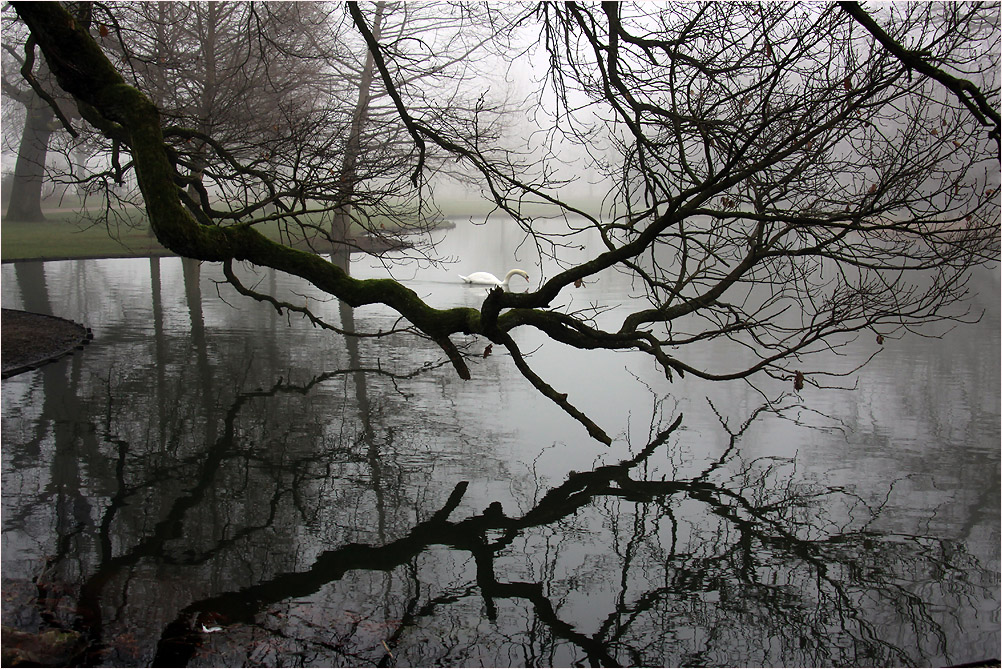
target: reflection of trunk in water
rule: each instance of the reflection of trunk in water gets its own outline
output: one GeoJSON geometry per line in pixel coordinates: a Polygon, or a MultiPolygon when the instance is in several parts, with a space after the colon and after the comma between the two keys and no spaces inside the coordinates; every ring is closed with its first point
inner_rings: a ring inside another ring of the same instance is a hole
{"type": "Polygon", "coordinates": [[[207,340],[205,331],[200,284],[200,261],[182,257],[182,264],[186,297],[191,323],[191,342],[197,359],[197,381],[195,385],[202,398],[206,429],[206,443],[213,443],[216,439],[215,409],[214,405],[215,393],[212,370],[209,363],[207,349],[207,340]]]}
{"type": "Polygon", "coordinates": [[[166,443],[167,404],[166,375],[166,342],[164,327],[160,267],[160,257],[150,257],[150,266],[152,310],[154,333],[156,378],[158,422],[158,437],[160,445],[166,443]]]}
{"type": "MultiPolygon", "coordinates": [[[[303,387],[279,383],[269,390],[250,391],[239,394],[227,412],[223,424],[223,433],[199,459],[199,474],[184,495],[174,500],[164,519],[156,524],[150,534],[113,558],[110,552],[103,554],[100,565],[82,587],[80,609],[85,620],[90,642],[99,649],[101,637],[100,630],[99,606],[107,585],[128,569],[135,567],[145,558],[175,562],[183,560],[177,557],[171,558],[165,550],[167,542],[184,535],[185,516],[205,502],[205,495],[211,489],[227,458],[236,457],[239,451],[236,427],[237,418],[248,403],[256,399],[271,397],[281,393],[304,394],[316,385],[337,376],[356,373],[353,369],[326,373],[303,387]]],[[[217,552],[252,533],[270,527],[275,518],[268,518],[259,526],[241,528],[228,538],[220,540],[216,546],[183,559],[189,562],[206,563],[217,552]]],[[[110,530],[111,520],[124,503],[124,498],[135,491],[125,489],[125,482],[119,477],[119,490],[112,498],[102,519],[101,528],[106,533],[110,530]]],[[[118,472],[120,476],[128,444],[118,440],[120,459],[118,472]]],[[[105,534],[99,539],[102,546],[110,546],[109,537],[105,534]]],[[[274,502],[288,491],[276,490],[274,502]]]]}
{"type": "MultiPolygon", "coordinates": [[[[288,390],[299,393],[301,389],[278,385],[270,391],[257,391],[240,394],[225,416],[223,434],[217,436],[214,415],[212,378],[208,356],[197,261],[184,261],[185,295],[191,322],[190,347],[194,349],[196,370],[206,423],[206,442],[211,446],[199,459],[199,469],[193,486],[170,505],[165,518],[133,546],[113,552],[112,526],[119,513],[135,490],[126,483],[125,474],[130,444],[111,435],[111,423],[105,426],[105,440],[117,448],[116,480],[118,485],[101,514],[97,543],[100,549],[99,565],[81,586],[76,609],[92,653],[100,651],[104,642],[102,611],[109,586],[145,559],[172,560],[166,553],[167,543],[184,534],[185,516],[208,501],[205,496],[217,480],[225,460],[236,452],[235,422],[244,406],[252,400],[288,390]]],[[[366,457],[373,467],[373,487],[379,500],[381,525],[386,524],[378,446],[373,437],[365,372],[360,371],[357,341],[348,337],[353,370],[345,372],[353,375],[365,429],[366,457]]],[[[79,468],[67,466],[75,463],[72,449],[63,457],[65,450],[60,444],[71,445],[72,435],[56,429],[57,446],[52,481],[63,482],[70,500],[85,501],[79,490],[79,468]]],[[[57,508],[59,519],[57,528],[61,549],[51,564],[67,564],[70,542],[79,528],[89,526],[89,508],[76,510],[71,521],[65,514],[66,504],[59,501],[57,508]]],[[[159,261],[152,260],[151,271],[154,299],[154,327],[157,367],[162,371],[167,365],[160,280],[159,261]]],[[[45,379],[52,379],[44,398],[65,407],[65,375],[60,364],[45,369],[45,379]]],[[[201,562],[209,560],[218,551],[253,532],[267,528],[275,519],[269,518],[259,527],[244,527],[215,546],[188,558],[201,562]]],[[[166,393],[165,383],[158,383],[157,405],[161,415],[158,432],[161,444],[167,440],[168,421],[163,409],[173,403],[166,393]]],[[[48,300],[46,294],[35,291],[33,304],[40,306],[48,300]]],[[[44,288],[44,281],[39,281],[35,271],[30,285],[44,288]]],[[[52,421],[71,428],[73,421],[52,421]]],[[[42,431],[49,420],[38,422],[42,431]]],[[[93,442],[97,429],[88,432],[93,442]]],[[[71,387],[69,397],[77,397],[71,387]]]]}
{"type": "MultiPolygon", "coordinates": [[[[376,437],[372,417],[372,407],[369,396],[367,373],[363,368],[357,337],[343,336],[348,356],[348,368],[354,370],[352,374],[359,416],[362,427],[361,441],[365,444],[366,450],[365,456],[370,470],[370,481],[376,502],[377,536],[380,543],[386,543],[387,506],[384,485],[384,474],[383,455],[376,437]]],[[[342,330],[349,332],[355,332],[354,309],[344,301],[339,301],[339,310],[342,330]]],[[[332,254],[331,261],[337,264],[341,269],[350,275],[350,252],[345,248],[332,254]]],[[[392,590],[392,574],[387,574],[385,586],[387,594],[392,590]]]]}
{"type": "MultiPolygon", "coordinates": [[[[367,379],[367,373],[362,367],[357,337],[345,336],[345,341],[356,394],[356,399],[362,428],[361,441],[365,444],[366,450],[365,456],[370,472],[370,484],[375,497],[376,531],[379,543],[385,543],[387,539],[387,508],[384,471],[384,455],[376,436],[372,418],[372,408],[369,398],[367,379]]],[[[347,332],[354,332],[355,326],[352,307],[343,301],[339,305],[342,328],[347,332]]],[[[393,585],[393,574],[387,571],[385,579],[385,595],[383,599],[388,604],[393,585]]],[[[391,492],[398,489],[391,480],[388,487],[391,492]]],[[[387,432],[387,444],[391,443],[393,432],[387,432]]]]}
{"type": "MultiPolygon", "coordinates": [[[[22,301],[22,306],[25,311],[52,315],[46,280],[44,262],[20,262],[14,264],[15,274],[22,301]]],[[[36,459],[40,453],[40,444],[46,433],[47,423],[41,420],[36,422],[35,433],[32,439],[15,449],[5,450],[4,455],[13,459],[17,468],[21,467],[22,461],[26,463],[36,459]]],[[[55,396],[47,391],[49,387],[47,380],[51,378],[48,374],[42,373],[43,381],[41,391],[43,395],[43,416],[50,415],[52,410],[50,403],[55,401],[55,396]]],[[[51,372],[47,365],[42,367],[43,372],[51,372]]],[[[62,372],[62,364],[54,367],[62,372]]]]}
{"type": "MultiPolygon", "coordinates": [[[[369,397],[367,373],[363,368],[357,337],[343,336],[348,356],[348,369],[353,370],[352,377],[362,430],[360,439],[366,448],[366,458],[370,468],[371,484],[376,499],[377,529],[380,542],[386,541],[386,511],[385,492],[383,488],[383,470],[382,455],[376,439],[372,418],[372,407],[369,397]]],[[[346,303],[340,300],[339,309],[342,330],[349,332],[355,332],[354,309],[346,303]]],[[[349,268],[348,252],[337,254],[333,260],[347,272],[349,268]]]]}
{"type": "MultiPolygon", "coordinates": [[[[111,533],[113,521],[131,492],[124,479],[129,443],[112,435],[110,421],[105,427],[105,439],[116,446],[116,479],[118,486],[102,513],[97,542],[100,549],[99,566],[80,588],[76,610],[91,653],[99,652],[104,642],[102,606],[107,585],[125,569],[133,567],[144,557],[163,557],[163,544],[175,535],[186,512],[201,499],[201,495],[214,479],[223,454],[232,441],[232,433],[217,440],[212,376],[209,364],[201,301],[199,262],[183,259],[185,294],[191,320],[190,346],[194,348],[205,422],[206,443],[214,444],[202,470],[203,476],[190,494],[177,500],[165,520],[158,524],[152,535],[124,553],[114,556],[111,533]]],[[[49,562],[54,565],[66,565],[70,555],[85,552],[71,550],[71,542],[81,529],[90,525],[90,506],[80,487],[79,459],[85,453],[98,454],[97,428],[85,430],[81,438],[85,447],[78,449],[73,420],[61,420],[43,407],[43,417],[51,414],[51,419],[38,421],[40,431],[51,424],[55,447],[52,479],[56,493],[58,552],[49,562]],[[65,510],[70,502],[73,508],[71,521],[65,510]]],[[[161,446],[167,442],[167,409],[170,403],[165,382],[166,345],[163,323],[159,259],[151,259],[151,278],[153,297],[154,340],[157,364],[158,435],[161,446]]],[[[80,357],[75,355],[68,389],[62,365],[45,366],[42,370],[46,408],[52,402],[58,403],[60,412],[70,416],[87,415],[78,405],[76,387],[80,379],[80,357]]],[[[30,271],[22,274],[28,278],[32,306],[38,310],[48,305],[43,272],[30,271]]],[[[243,402],[239,401],[232,409],[226,428],[232,431],[232,421],[243,402]]],[[[72,582],[82,575],[65,579],[72,582]]]]}
{"type": "MultiPolygon", "coordinates": [[[[57,628],[67,625],[55,612],[65,592],[57,594],[48,591],[48,582],[75,582],[81,577],[71,556],[86,552],[74,543],[86,540],[81,531],[90,526],[92,509],[82,483],[81,466],[96,465],[101,459],[96,426],[90,423],[81,424],[77,417],[86,414],[80,404],[78,389],[81,379],[83,365],[81,356],[73,356],[62,362],[44,366],[37,370],[43,401],[33,437],[15,449],[9,450],[4,454],[17,462],[35,459],[41,455],[41,444],[49,437],[52,442],[49,481],[43,494],[38,496],[38,503],[13,516],[5,515],[5,523],[9,527],[23,523],[38,505],[51,504],[54,515],[54,531],[57,538],[54,554],[46,558],[45,577],[37,579],[40,613],[47,624],[57,628]]],[[[25,311],[52,315],[43,262],[15,263],[15,271],[25,311]]]]}
{"type": "MultiPolygon", "coordinates": [[[[53,442],[50,481],[45,494],[40,496],[39,503],[52,503],[56,513],[56,532],[59,539],[57,551],[53,564],[70,554],[70,542],[90,521],[90,504],[81,491],[80,460],[99,455],[95,431],[89,423],[82,431],[77,429],[76,417],[82,414],[77,391],[82,373],[80,356],[72,356],[67,361],[42,367],[36,372],[41,380],[42,406],[33,439],[4,454],[18,461],[38,458],[41,452],[41,444],[49,434],[53,442]]],[[[15,263],[15,271],[25,310],[37,313],[52,314],[47,287],[44,262],[25,263],[15,263]]],[[[5,517],[5,522],[19,522],[17,517],[5,517]]]]}
{"type": "Polygon", "coordinates": [[[111,551],[112,543],[110,534],[112,522],[116,514],[126,503],[126,498],[136,491],[127,486],[123,477],[125,460],[130,445],[125,441],[115,440],[119,455],[117,471],[118,489],[109,502],[102,517],[99,542],[103,549],[100,563],[92,575],[83,584],[77,609],[93,653],[101,650],[102,644],[101,604],[108,605],[104,598],[107,586],[128,570],[136,567],[144,559],[173,562],[191,561],[200,562],[208,561],[214,553],[252,533],[270,527],[275,518],[267,518],[260,526],[244,527],[225,539],[221,539],[216,547],[202,551],[201,555],[185,558],[170,556],[165,548],[168,542],[184,535],[185,516],[204,502],[226,460],[237,452],[236,420],[244,406],[255,398],[270,396],[283,388],[279,387],[270,391],[254,391],[239,395],[226,414],[223,424],[223,432],[199,458],[199,471],[191,486],[171,504],[164,519],[158,522],[147,535],[130,548],[122,549],[115,556],[111,551]]]}
{"type": "Polygon", "coordinates": [[[16,262],[14,266],[15,274],[20,291],[24,310],[29,312],[53,315],[48,294],[45,273],[45,267],[43,262],[16,262]]]}

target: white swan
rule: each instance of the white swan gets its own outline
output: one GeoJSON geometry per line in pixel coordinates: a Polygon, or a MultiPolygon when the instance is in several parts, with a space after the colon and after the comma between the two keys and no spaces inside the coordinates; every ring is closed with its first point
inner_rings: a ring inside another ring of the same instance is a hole
{"type": "Polygon", "coordinates": [[[512,277],[516,275],[523,277],[528,281],[529,275],[524,271],[520,269],[512,269],[506,275],[503,281],[488,272],[475,272],[468,276],[459,275],[463,281],[469,284],[487,285],[500,287],[506,292],[510,292],[510,288],[509,283],[512,277]]]}

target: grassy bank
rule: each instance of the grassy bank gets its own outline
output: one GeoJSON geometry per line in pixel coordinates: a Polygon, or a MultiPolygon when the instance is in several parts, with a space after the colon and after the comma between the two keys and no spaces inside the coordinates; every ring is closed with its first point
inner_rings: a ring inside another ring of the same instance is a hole
{"type": "Polygon", "coordinates": [[[34,223],[4,220],[0,226],[0,257],[4,262],[44,259],[48,260],[92,258],[139,257],[172,255],[152,235],[143,217],[136,214],[111,227],[83,220],[78,213],[60,212],[46,214],[48,220],[34,223]]]}
{"type": "MultiPolygon", "coordinates": [[[[31,223],[4,219],[0,225],[0,261],[10,261],[168,256],[173,255],[156,240],[149,228],[145,212],[139,209],[119,210],[113,223],[96,223],[79,212],[65,208],[57,211],[47,211],[45,222],[31,223]]],[[[460,199],[452,200],[447,198],[438,203],[446,217],[468,217],[481,220],[494,210],[493,205],[483,200],[460,199]]],[[[258,227],[263,234],[278,241],[289,242],[281,235],[277,223],[258,227]]],[[[530,209],[539,214],[552,213],[552,210],[538,205],[530,209]]],[[[357,234],[364,237],[364,231],[358,227],[357,234]]],[[[392,224],[387,220],[387,228],[392,230],[392,224]]]]}
{"type": "MultiPolygon", "coordinates": [[[[46,212],[47,220],[42,222],[26,222],[3,220],[0,226],[0,258],[4,262],[32,260],[51,260],[169,256],[174,254],[163,247],[153,235],[144,212],[136,209],[120,213],[113,223],[97,223],[84,217],[78,212],[46,212]]],[[[288,244],[288,238],[280,232],[276,223],[259,225],[257,229],[270,238],[288,244]]],[[[300,240],[296,247],[304,248],[310,245],[300,240]]],[[[330,249],[319,246],[313,250],[324,252],[330,249]]],[[[363,234],[360,227],[357,234],[363,234]]]]}

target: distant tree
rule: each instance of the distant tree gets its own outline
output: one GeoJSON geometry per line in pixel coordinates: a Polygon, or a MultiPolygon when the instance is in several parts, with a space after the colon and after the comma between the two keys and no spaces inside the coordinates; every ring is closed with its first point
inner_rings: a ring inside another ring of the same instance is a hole
{"type": "MultiPolygon", "coordinates": [[[[237,160],[265,172],[289,153],[284,148],[304,143],[317,97],[326,94],[328,81],[319,73],[318,58],[299,58],[304,46],[312,43],[316,35],[327,30],[326,11],[317,3],[285,3],[264,13],[252,3],[139,3],[95,4],[88,28],[131,83],[155,101],[164,121],[166,139],[178,169],[177,178],[186,202],[204,223],[210,215],[228,216],[235,207],[233,202],[258,202],[257,193],[248,199],[245,180],[229,171],[227,160],[237,160]],[[213,143],[226,147],[225,157],[216,154],[213,143]]],[[[114,127],[103,127],[105,163],[113,167],[114,179],[103,183],[106,192],[111,183],[128,184],[132,166],[119,155],[124,146],[114,127]]],[[[128,189],[108,199],[120,203],[143,202],[135,191],[128,189]]],[[[265,185],[257,184],[259,191],[267,190],[265,185]]],[[[115,215],[111,206],[105,215],[115,215]]]]}
{"type": "Polygon", "coordinates": [[[24,95],[16,97],[11,90],[7,92],[8,97],[21,101],[25,109],[23,129],[18,147],[17,157],[5,214],[8,219],[23,221],[44,221],[41,205],[44,171],[48,142],[53,130],[54,115],[50,106],[29,90],[19,92],[24,95]]]}
{"type": "MultiPolygon", "coordinates": [[[[393,92],[405,89],[411,111],[465,120],[477,119],[480,125],[460,131],[465,135],[477,135],[483,141],[497,141],[503,131],[504,99],[486,100],[486,92],[478,91],[470,100],[470,80],[484,74],[481,67],[485,46],[500,37],[490,23],[491,10],[476,6],[421,5],[382,1],[354,6],[359,14],[365,16],[375,39],[382,41],[397,59],[398,66],[394,69],[393,92]]],[[[372,233],[377,231],[366,220],[380,208],[378,199],[372,197],[373,182],[382,183],[381,191],[397,194],[415,190],[405,181],[412,176],[407,159],[413,143],[401,121],[387,87],[375,67],[372,52],[356,32],[354,41],[344,34],[338,38],[350,50],[329,62],[334,71],[352,83],[355,104],[342,153],[332,159],[340,164],[331,232],[335,239],[347,238],[353,218],[372,233]]],[[[444,150],[428,156],[428,173],[445,173],[462,180],[466,171],[456,169],[444,150]]],[[[403,217],[394,217],[394,227],[413,232],[413,221],[435,213],[430,199],[416,203],[427,212],[415,218],[412,206],[405,208],[403,217]]]]}
{"type": "MultiPolygon", "coordinates": [[[[12,176],[5,217],[21,221],[44,221],[41,204],[45,170],[50,137],[60,128],[53,105],[39,96],[36,89],[41,86],[40,81],[45,81],[51,86],[44,63],[35,68],[34,57],[34,45],[26,41],[27,36],[16,31],[5,31],[2,88],[5,102],[15,103],[23,110],[14,123],[21,128],[14,171],[12,176]],[[21,74],[22,68],[26,72],[30,72],[36,87],[29,86],[21,74]]],[[[12,112],[5,109],[5,117],[11,120],[12,112]]]]}
{"type": "MultiPolygon", "coordinates": [[[[927,323],[962,319],[971,270],[997,261],[999,252],[998,162],[992,139],[967,104],[884,46],[837,5],[708,3],[704,4],[542,4],[525,8],[503,32],[539,35],[538,48],[548,57],[550,94],[556,102],[551,128],[564,142],[586,146],[603,136],[613,141],[614,157],[595,162],[614,179],[601,216],[558,197],[551,164],[531,161],[479,133],[479,107],[427,110],[406,77],[405,38],[390,42],[362,7],[348,3],[349,16],[370,49],[376,70],[412,142],[406,161],[415,186],[427,183],[430,157],[444,152],[478,172],[483,187],[541,249],[558,260],[577,234],[600,233],[606,249],[584,262],[570,264],[527,294],[493,291],[479,308],[434,309],[408,288],[392,280],[358,280],[318,255],[269,240],[255,230],[252,214],[261,208],[232,195],[226,221],[205,202],[188,202],[182,187],[192,183],[173,143],[186,132],[165,125],[154,103],[124,81],[85,27],[55,3],[14,3],[63,88],[90,109],[89,119],[128,147],[156,237],[180,255],[223,263],[224,272],[239,291],[321,321],[301,305],[286,304],[241,285],[231,269],[236,259],[300,276],[350,305],[383,304],[403,315],[413,333],[435,340],[464,379],[470,370],[452,335],[481,335],[506,348],[519,370],[542,393],[587,427],[594,438],[609,443],[606,433],[531,368],[510,332],[528,326],[579,349],[633,349],[649,354],[670,379],[676,373],[723,381],[767,374],[802,387],[825,374],[806,367],[806,356],[847,346],[865,332],[883,338],[927,323]],[[562,292],[609,269],[626,272],[644,294],[612,328],[599,327],[593,314],[550,307],[562,292]],[[704,368],[686,360],[687,345],[723,337],[750,354],[747,363],[735,369],[704,368]],[[557,215],[578,217],[556,237],[521,208],[528,201],[550,204],[557,215]]],[[[963,11],[940,12],[935,4],[888,6],[880,24],[897,42],[977,89],[991,109],[998,109],[999,22],[997,5],[965,5],[963,11]]],[[[287,180],[278,189],[276,177],[200,131],[190,137],[206,142],[244,184],[272,193],[269,202],[322,200],[324,183],[287,180]]],[[[433,5],[441,11],[462,11],[462,5],[433,5]]],[[[305,151],[315,137],[295,136],[305,151]]]]}

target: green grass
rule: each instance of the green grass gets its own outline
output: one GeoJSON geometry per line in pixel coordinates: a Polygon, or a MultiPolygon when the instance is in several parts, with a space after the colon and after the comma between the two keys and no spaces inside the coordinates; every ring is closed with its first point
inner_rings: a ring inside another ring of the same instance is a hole
{"type": "MultiPolygon", "coordinates": [[[[116,219],[110,223],[96,223],[83,217],[77,212],[47,212],[45,222],[27,222],[3,220],[0,226],[0,258],[4,262],[16,261],[165,256],[174,255],[159,243],[150,230],[145,212],[137,209],[117,211],[116,219]]],[[[288,236],[281,234],[279,223],[265,223],[256,227],[261,233],[276,241],[289,242],[288,236]]],[[[300,240],[295,246],[305,249],[307,245],[300,240]]],[[[319,246],[318,251],[326,250],[319,246]]]]}
{"type": "Polygon", "coordinates": [[[136,210],[110,227],[82,219],[78,213],[63,212],[46,214],[48,221],[33,223],[3,220],[0,226],[0,258],[5,262],[20,260],[137,257],[171,255],[151,234],[145,218],[141,213],[136,210]]]}
{"type": "MultiPolygon", "coordinates": [[[[151,233],[145,211],[136,208],[117,210],[111,223],[97,223],[88,219],[78,211],[46,211],[47,221],[37,223],[3,220],[0,224],[0,260],[7,262],[27,260],[47,260],[166,256],[174,255],[162,246],[151,233]]],[[[481,218],[494,210],[492,204],[478,199],[447,199],[437,202],[446,217],[464,217],[481,218]]],[[[258,225],[257,229],[271,239],[288,243],[288,238],[281,234],[278,222],[258,225]]],[[[541,213],[553,214],[553,209],[537,205],[526,208],[541,213]]],[[[385,223],[387,230],[394,230],[394,225],[388,218],[385,223]]],[[[299,248],[306,248],[304,243],[296,243],[299,248]]],[[[363,234],[363,230],[359,227],[356,234],[363,234]]],[[[320,253],[329,249],[317,248],[320,253]]],[[[381,223],[377,218],[373,225],[381,223]]]]}

